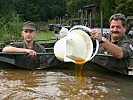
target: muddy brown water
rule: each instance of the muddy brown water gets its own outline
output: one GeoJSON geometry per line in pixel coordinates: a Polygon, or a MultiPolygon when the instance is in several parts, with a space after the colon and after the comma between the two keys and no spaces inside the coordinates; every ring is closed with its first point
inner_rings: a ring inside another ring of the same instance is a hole
{"type": "Polygon", "coordinates": [[[1,68],[0,71],[0,100],[132,100],[133,96],[133,78],[127,78],[111,76],[107,74],[90,71],[72,70],[29,70],[13,68],[1,68]]]}

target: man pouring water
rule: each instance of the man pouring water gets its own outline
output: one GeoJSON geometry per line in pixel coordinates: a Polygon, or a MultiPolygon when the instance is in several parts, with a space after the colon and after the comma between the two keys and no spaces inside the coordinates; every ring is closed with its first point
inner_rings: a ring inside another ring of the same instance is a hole
{"type": "Polygon", "coordinates": [[[97,39],[100,43],[100,47],[98,53],[103,54],[109,54],[114,56],[110,57],[97,56],[94,58],[94,62],[99,63],[97,64],[103,65],[108,68],[125,74],[128,74],[128,67],[130,63],[129,60],[130,57],[133,56],[133,51],[130,39],[127,39],[129,38],[125,35],[126,27],[126,19],[124,15],[120,13],[116,14],[115,14],[111,16],[109,20],[110,26],[110,34],[107,38],[103,37],[102,37],[101,33],[97,30],[95,29],[91,30],[90,34],[93,39],[97,39]]]}

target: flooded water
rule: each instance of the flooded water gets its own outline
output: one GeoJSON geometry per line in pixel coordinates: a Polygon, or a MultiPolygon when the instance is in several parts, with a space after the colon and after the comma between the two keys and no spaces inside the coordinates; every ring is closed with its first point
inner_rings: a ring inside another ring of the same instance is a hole
{"type": "Polygon", "coordinates": [[[7,69],[2,68],[1,70],[0,68],[0,100],[51,100],[132,100],[133,96],[133,78],[126,78],[118,77],[107,75],[103,73],[98,73],[89,71],[61,70],[36,70],[36,71],[20,69],[16,69],[6,68],[7,69]]]}

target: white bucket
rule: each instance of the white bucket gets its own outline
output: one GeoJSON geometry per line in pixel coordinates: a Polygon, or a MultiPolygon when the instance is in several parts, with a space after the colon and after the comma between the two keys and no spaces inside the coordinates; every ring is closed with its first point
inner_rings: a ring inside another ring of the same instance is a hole
{"type": "Polygon", "coordinates": [[[99,43],[96,39],[96,49],[94,53],[93,50],[94,52],[93,47],[93,43],[89,35],[84,31],[82,30],[85,30],[89,32],[91,31],[91,29],[87,27],[79,25],[78,25],[76,26],[75,26],[69,30],[68,35],[63,38],[57,41],[54,46],[54,53],[57,58],[62,61],[67,62],[84,62],[82,61],[86,62],[92,59],[96,54],[98,50],[99,46],[99,43]],[[79,29],[76,28],[81,28],[79,29]]]}
{"type": "Polygon", "coordinates": [[[64,57],[66,50],[65,46],[66,48],[66,36],[62,38],[55,43],[54,48],[54,53],[58,60],[59,59],[60,61],[64,61],[64,57]]]}

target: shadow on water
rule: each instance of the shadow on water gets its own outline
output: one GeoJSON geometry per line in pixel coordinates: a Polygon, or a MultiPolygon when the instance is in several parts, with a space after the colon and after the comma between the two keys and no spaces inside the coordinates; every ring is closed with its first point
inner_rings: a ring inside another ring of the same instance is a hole
{"type": "MultiPolygon", "coordinates": [[[[7,100],[9,99],[14,100],[19,99],[23,100],[24,99],[32,100],[36,99],[43,100],[43,99],[50,100],[63,100],[61,99],[70,100],[113,100],[132,100],[133,96],[133,77],[129,77],[121,74],[117,74],[112,72],[104,71],[103,72],[98,70],[85,70],[86,66],[76,66],[76,69],[72,70],[69,70],[66,68],[66,70],[62,69],[55,69],[35,70],[29,70],[17,68],[9,67],[5,68],[4,65],[0,67],[0,98],[3,99],[7,100]]],[[[67,65],[65,66],[70,68],[68,63],[67,65]]],[[[92,67],[91,65],[88,67],[92,67]]]]}

